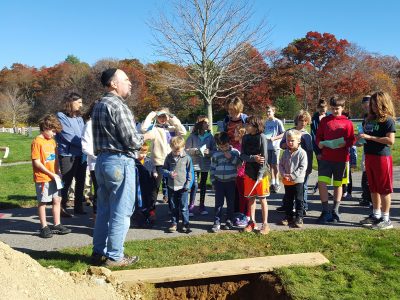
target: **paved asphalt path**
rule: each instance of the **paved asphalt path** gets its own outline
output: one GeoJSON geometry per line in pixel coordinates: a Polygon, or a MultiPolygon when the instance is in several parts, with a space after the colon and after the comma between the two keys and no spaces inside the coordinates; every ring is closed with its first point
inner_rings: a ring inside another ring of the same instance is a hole
{"type": "MultiPolygon", "coordinates": [[[[35,208],[0,210],[0,241],[4,242],[15,249],[23,252],[56,250],[68,247],[79,247],[91,244],[92,240],[91,236],[93,223],[91,216],[91,207],[86,207],[87,215],[62,219],[63,224],[72,229],[72,233],[64,236],[54,236],[50,239],[43,239],[39,237],[39,222],[35,208]]],[[[277,194],[273,194],[268,198],[269,208],[269,222],[272,230],[305,230],[312,228],[360,229],[358,222],[371,212],[368,207],[360,207],[358,203],[361,193],[360,185],[361,179],[361,172],[355,172],[353,176],[354,188],[352,201],[343,201],[340,209],[342,221],[333,225],[318,225],[314,223],[320,214],[321,207],[318,194],[310,195],[310,210],[304,221],[304,229],[289,229],[285,226],[275,225],[284,215],[276,212],[275,208],[281,205],[283,189],[277,194]]],[[[169,218],[167,205],[160,202],[157,207],[157,221],[154,227],[150,229],[132,228],[128,231],[127,240],[136,240],[177,237],[187,235],[182,233],[166,233],[169,223],[169,218]]],[[[206,198],[206,204],[209,215],[205,216],[196,215],[190,219],[192,231],[189,235],[206,234],[212,225],[213,219],[213,206],[214,200],[212,191],[208,191],[206,198]]],[[[400,228],[400,167],[395,167],[394,171],[395,175],[394,181],[395,191],[392,198],[391,220],[396,228],[400,228]]],[[[312,172],[310,180],[310,188],[316,181],[317,172],[312,172]]],[[[257,220],[261,221],[261,213],[259,203],[257,209],[257,220]]],[[[50,208],[47,209],[48,221],[52,221],[50,208]]]]}

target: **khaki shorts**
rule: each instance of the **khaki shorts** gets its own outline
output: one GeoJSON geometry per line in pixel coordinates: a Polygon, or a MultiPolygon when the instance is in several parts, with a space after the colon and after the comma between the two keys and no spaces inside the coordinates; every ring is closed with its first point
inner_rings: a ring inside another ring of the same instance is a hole
{"type": "Polygon", "coordinates": [[[59,198],[61,193],[57,188],[56,182],[53,180],[54,181],[39,183],[35,183],[36,191],[37,201],[41,203],[50,203],[52,202],[54,198],[59,198]]]}

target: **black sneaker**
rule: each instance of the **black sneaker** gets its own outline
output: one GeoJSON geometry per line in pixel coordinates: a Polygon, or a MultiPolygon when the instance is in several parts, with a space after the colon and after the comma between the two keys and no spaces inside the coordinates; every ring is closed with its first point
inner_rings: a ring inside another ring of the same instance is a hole
{"type": "Polygon", "coordinates": [[[320,216],[317,220],[317,223],[320,224],[326,224],[327,222],[331,222],[332,218],[332,216],[331,212],[329,212],[323,211],[320,216]]]}
{"type": "Polygon", "coordinates": [[[193,231],[191,230],[189,224],[186,224],[182,226],[182,232],[187,234],[193,231]]]}
{"type": "Polygon", "coordinates": [[[340,214],[338,214],[334,211],[332,211],[332,217],[329,221],[328,219],[328,222],[332,222],[335,223],[340,222],[340,214]]]}
{"type": "Polygon", "coordinates": [[[379,222],[379,219],[375,217],[375,215],[374,214],[370,214],[369,216],[362,220],[360,222],[361,225],[366,227],[370,227],[375,224],[379,222]]]}
{"type": "Polygon", "coordinates": [[[287,216],[279,222],[281,223],[279,224],[286,226],[291,225],[293,222],[293,217],[287,217],[287,216]]]}
{"type": "Polygon", "coordinates": [[[229,220],[227,220],[225,225],[224,226],[224,230],[229,230],[233,229],[233,223],[229,220]]]}
{"type": "Polygon", "coordinates": [[[270,193],[276,193],[275,188],[275,186],[274,185],[270,185],[270,193]]]}
{"type": "Polygon", "coordinates": [[[105,262],[104,265],[107,267],[124,267],[137,263],[139,260],[139,256],[135,256],[127,257],[129,256],[124,256],[121,260],[117,261],[108,258],[105,262]]]}
{"type": "Polygon", "coordinates": [[[279,206],[281,207],[277,207],[276,210],[277,212],[282,213],[286,212],[285,208],[283,207],[285,206],[279,206]]]}
{"type": "Polygon", "coordinates": [[[42,238],[50,238],[54,235],[53,234],[49,227],[47,226],[43,227],[40,231],[39,237],[40,236],[42,238]]]}
{"type": "Polygon", "coordinates": [[[61,224],[57,224],[59,225],[52,226],[51,231],[55,234],[63,235],[71,233],[71,229],[70,229],[66,227],[61,224]]]}

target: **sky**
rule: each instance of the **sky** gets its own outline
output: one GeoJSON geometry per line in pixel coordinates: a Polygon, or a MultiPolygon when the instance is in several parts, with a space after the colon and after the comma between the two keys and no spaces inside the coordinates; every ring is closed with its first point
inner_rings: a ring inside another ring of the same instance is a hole
{"type": "MultiPolygon", "coordinates": [[[[159,10],[171,12],[171,2],[166,0],[35,0],[0,0],[0,68],[10,67],[14,62],[36,67],[51,66],[62,61],[70,54],[77,56],[80,60],[93,65],[96,61],[106,58],[127,59],[136,58],[143,63],[153,62],[159,59],[152,48],[152,35],[147,23],[151,17],[156,17],[159,10]]],[[[400,11],[400,1],[394,0],[346,0],[327,1],[319,0],[288,0],[284,1],[270,0],[252,0],[254,15],[251,21],[256,24],[264,17],[271,29],[269,40],[269,48],[282,48],[295,39],[304,37],[308,31],[328,32],[334,34],[339,39],[345,39],[356,44],[369,52],[400,57],[400,23],[398,15],[400,11]]]]}

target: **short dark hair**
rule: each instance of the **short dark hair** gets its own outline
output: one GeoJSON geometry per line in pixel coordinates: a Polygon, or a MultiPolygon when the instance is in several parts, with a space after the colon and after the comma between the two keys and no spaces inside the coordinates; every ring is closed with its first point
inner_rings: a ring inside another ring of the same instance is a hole
{"type": "Polygon", "coordinates": [[[341,98],[340,99],[338,95],[335,95],[330,98],[330,106],[337,107],[335,106],[340,106],[344,107],[345,103],[345,99],[341,98]]]}
{"type": "Polygon", "coordinates": [[[227,133],[225,132],[219,132],[221,133],[216,133],[214,137],[215,141],[217,145],[221,145],[229,143],[229,137],[227,133]]]}
{"type": "Polygon", "coordinates": [[[327,105],[327,104],[326,100],[321,98],[321,99],[318,100],[317,109],[321,108],[325,108],[327,105]]]}
{"type": "Polygon", "coordinates": [[[256,128],[256,133],[259,134],[263,132],[264,130],[264,123],[261,117],[255,116],[249,116],[246,120],[246,124],[248,124],[256,128]]]}

